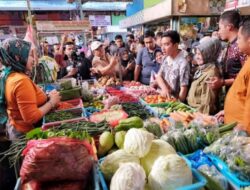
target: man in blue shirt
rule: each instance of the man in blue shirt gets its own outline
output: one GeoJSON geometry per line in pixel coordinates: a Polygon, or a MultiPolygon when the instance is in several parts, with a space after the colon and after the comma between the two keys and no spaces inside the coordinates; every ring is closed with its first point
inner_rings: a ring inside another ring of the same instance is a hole
{"type": "Polygon", "coordinates": [[[151,71],[155,71],[157,73],[160,67],[160,65],[156,62],[155,57],[155,51],[161,49],[155,43],[155,41],[154,36],[155,38],[154,32],[150,31],[146,31],[144,37],[144,39],[145,47],[140,50],[137,55],[136,61],[136,65],[134,75],[134,79],[135,81],[139,81],[143,84],[149,85],[150,81],[151,71]]]}

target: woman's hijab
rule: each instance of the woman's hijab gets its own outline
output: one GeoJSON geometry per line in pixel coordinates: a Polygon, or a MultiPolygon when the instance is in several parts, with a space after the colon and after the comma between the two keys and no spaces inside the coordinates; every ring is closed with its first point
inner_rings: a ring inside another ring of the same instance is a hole
{"type": "Polygon", "coordinates": [[[28,42],[20,39],[14,38],[4,40],[0,46],[0,61],[5,67],[1,74],[0,79],[0,124],[1,124],[5,123],[7,119],[6,114],[5,89],[5,85],[7,78],[11,72],[21,72],[25,73],[27,63],[31,47],[31,43],[28,42]]]}
{"type": "Polygon", "coordinates": [[[203,57],[204,62],[205,64],[210,63],[216,63],[221,50],[221,42],[218,38],[208,37],[203,40],[202,39],[200,43],[197,47],[197,49],[199,49],[203,57]]]}
{"type": "Polygon", "coordinates": [[[200,41],[200,43],[197,47],[197,49],[199,49],[202,55],[204,63],[203,65],[199,65],[199,67],[195,73],[194,75],[194,79],[195,79],[199,78],[202,74],[202,71],[212,64],[216,64],[221,50],[221,41],[217,38],[211,37],[207,37],[200,41]]]}

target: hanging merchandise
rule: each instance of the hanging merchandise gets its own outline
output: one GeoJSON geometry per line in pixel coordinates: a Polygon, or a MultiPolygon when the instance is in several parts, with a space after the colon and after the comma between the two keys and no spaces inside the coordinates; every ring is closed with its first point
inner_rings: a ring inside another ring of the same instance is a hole
{"type": "Polygon", "coordinates": [[[224,0],[210,0],[209,3],[209,7],[212,14],[217,14],[221,12],[223,12],[223,9],[224,11],[226,1],[224,0]]]}
{"type": "Polygon", "coordinates": [[[38,60],[39,64],[37,66],[35,71],[36,71],[33,76],[33,80],[37,83],[49,83],[54,82],[57,78],[57,73],[59,70],[58,66],[55,60],[54,59],[47,56],[44,56],[38,60]]]}
{"type": "Polygon", "coordinates": [[[178,0],[178,11],[181,13],[186,13],[187,9],[187,0],[178,0]]]}

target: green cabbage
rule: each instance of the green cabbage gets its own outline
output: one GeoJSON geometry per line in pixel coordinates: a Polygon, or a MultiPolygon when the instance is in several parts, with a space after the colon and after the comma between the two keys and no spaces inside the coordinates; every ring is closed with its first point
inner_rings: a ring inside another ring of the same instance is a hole
{"type": "Polygon", "coordinates": [[[171,154],[176,154],[176,152],[174,148],[168,143],[162,140],[153,140],[152,143],[149,153],[144,157],[140,159],[142,165],[147,175],[148,176],[154,163],[157,158],[161,156],[165,156],[171,154]]]}
{"type": "Polygon", "coordinates": [[[152,141],[154,139],[154,135],[151,133],[141,129],[133,128],[127,132],[127,133],[125,137],[124,146],[124,150],[129,153],[133,154],[139,157],[140,158],[145,156],[149,151],[151,147],[152,141]]]}
{"type": "Polygon", "coordinates": [[[161,156],[157,159],[153,165],[153,166],[148,178],[149,186],[151,190],[173,190],[183,186],[192,184],[192,173],[185,160],[176,154],[170,154],[166,156],[161,156]]]}
{"type": "Polygon", "coordinates": [[[131,162],[138,163],[139,165],[140,161],[139,158],[134,155],[131,154],[126,152],[122,149],[120,150],[118,150],[108,155],[101,164],[100,167],[101,170],[104,175],[105,179],[107,180],[111,180],[112,177],[118,168],[121,163],[131,162]]]}
{"type": "Polygon", "coordinates": [[[146,181],[146,177],[145,172],[141,166],[139,164],[135,163],[122,163],[119,168],[116,172],[112,178],[110,188],[110,190],[144,190],[144,188],[146,181]]]}

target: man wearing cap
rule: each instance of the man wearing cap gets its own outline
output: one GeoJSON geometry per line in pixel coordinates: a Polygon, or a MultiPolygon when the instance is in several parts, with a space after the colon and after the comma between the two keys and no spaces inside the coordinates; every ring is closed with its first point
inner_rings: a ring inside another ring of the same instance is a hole
{"type": "Polygon", "coordinates": [[[100,76],[107,75],[115,75],[117,70],[116,68],[118,61],[118,60],[117,56],[112,56],[110,57],[106,55],[104,49],[103,44],[99,41],[93,41],[91,45],[91,50],[93,53],[94,57],[92,61],[92,66],[91,70],[92,74],[100,76]]]}

